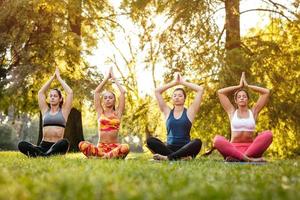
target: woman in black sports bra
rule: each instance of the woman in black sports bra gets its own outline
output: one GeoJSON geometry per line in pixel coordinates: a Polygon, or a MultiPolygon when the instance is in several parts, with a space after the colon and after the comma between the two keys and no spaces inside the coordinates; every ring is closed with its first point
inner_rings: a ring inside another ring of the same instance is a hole
{"type": "Polygon", "coordinates": [[[69,144],[68,140],[63,138],[67,119],[72,107],[73,93],[72,89],[64,82],[60,76],[60,73],[57,67],[54,74],[45,84],[38,92],[38,101],[40,109],[42,113],[43,121],[43,137],[41,143],[37,146],[25,141],[21,141],[18,145],[19,150],[24,154],[31,157],[44,156],[48,156],[58,154],[66,154],[69,148],[69,144]],[[63,102],[63,98],[60,90],[56,89],[51,89],[49,95],[49,105],[46,101],[46,97],[45,92],[49,89],[50,85],[55,78],[55,76],[66,92],[67,94],[65,103],[63,102]]]}

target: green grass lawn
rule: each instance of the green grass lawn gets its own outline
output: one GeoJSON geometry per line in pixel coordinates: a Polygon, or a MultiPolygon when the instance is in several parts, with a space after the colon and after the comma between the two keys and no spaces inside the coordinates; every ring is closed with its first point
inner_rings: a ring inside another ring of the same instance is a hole
{"type": "Polygon", "coordinates": [[[300,199],[300,159],[284,160],[274,160],[264,165],[234,164],[227,164],[221,161],[221,157],[200,158],[190,161],[158,162],[149,161],[150,154],[130,154],[127,160],[110,160],[86,159],[83,155],[75,153],[64,156],[57,156],[49,158],[28,158],[17,152],[0,152],[0,199],[19,199],[23,200],[30,199],[149,199],[181,199],[185,200],[196,199],[261,199],[265,200],[274,199],[289,199],[293,200],[300,199]]]}

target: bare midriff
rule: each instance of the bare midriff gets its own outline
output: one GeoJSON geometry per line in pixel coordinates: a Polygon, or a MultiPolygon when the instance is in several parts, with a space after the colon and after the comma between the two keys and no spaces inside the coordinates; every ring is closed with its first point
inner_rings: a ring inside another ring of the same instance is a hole
{"type": "Polygon", "coordinates": [[[43,141],[52,142],[56,142],[61,139],[63,139],[64,135],[64,132],[65,128],[56,126],[45,126],[47,127],[43,127],[43,139],[42,139],[43,141]]]}
{"type": "Polygon", "coordinates": [[[113,130],[111,131],[101,131],[99,134],[99,139],[101,139],[97,142],[106,143],[118,143],[118,130],[113,130]]]}
{"type": "Polygon", "coordinates": [[[234,143],[249,143],[253,142],[253,134],[254,136],[253,132],[247,131],[242,131],[240,132],[232,132],[231,137],[231,142],[234,143]]]}

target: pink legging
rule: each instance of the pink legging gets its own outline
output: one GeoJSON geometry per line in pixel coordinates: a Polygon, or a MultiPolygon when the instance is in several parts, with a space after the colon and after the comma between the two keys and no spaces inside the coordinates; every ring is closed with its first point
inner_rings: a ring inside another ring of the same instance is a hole
{"type": "Polygon", "coordinates": [[[222,136],[217,135],[214,139],[214,147],[222,154],[224,158],[228,157],[232,157],[240,160],[244,160],[245,155],[249,157],[256,158],[262,157],[262,154],[265,152],[272,142],[272,140],[273,136],[271,130],[266,130],[268,131],[264,131],[255,138],[253,142],[249,143],[230,143],[227,139],[222,136]]]}

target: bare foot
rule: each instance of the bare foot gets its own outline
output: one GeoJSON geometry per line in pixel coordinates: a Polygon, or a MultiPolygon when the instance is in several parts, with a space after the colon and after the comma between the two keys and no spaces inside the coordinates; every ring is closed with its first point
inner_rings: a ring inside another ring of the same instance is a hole
{"type": "Polygon", "coordinates": [[[225,158],[225,161],[228,162],[242,162],[242,161],[236,158],[229,156],[225,158]]]}
{"type": "Polygon", "coordinates": [[[249,158],[249,162],[266,162],[266,160],[262,157],[258,158],[249,158]]]}
{"type": "Polygon", "coordinates": [[[181,160],[185,161],[192,160],[192,157],[190,156],[185,156],[187,157],[183,157],[179,160],[181,160]]]}
{"type": "Polygon", "coordinates": [[[154,154],[153,157],[154,160],[168,160],[168,158],[169,157],[165,156],[158,154],[154,154]]]}
{"type": "Polygon", "coordinates": [[[216,148],[212,148],[206,151],[205,152],[202,156],[209,156],[215,149],[216,148]]]}

